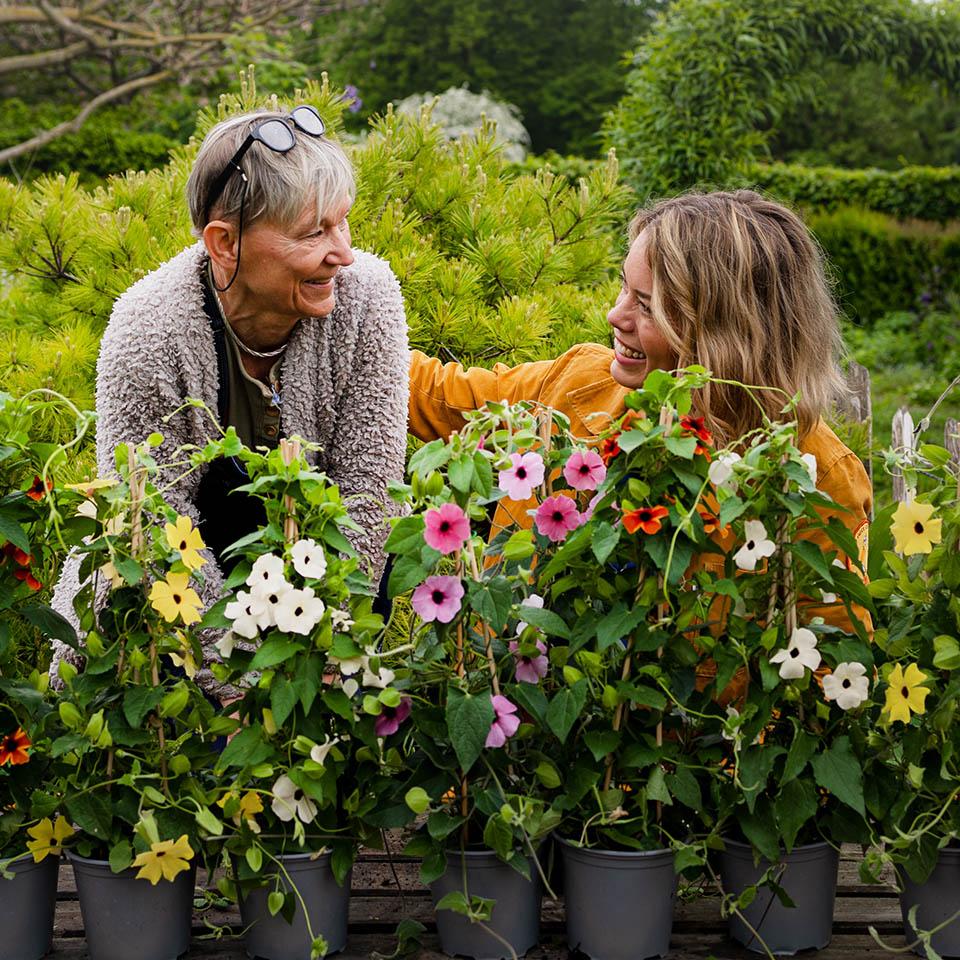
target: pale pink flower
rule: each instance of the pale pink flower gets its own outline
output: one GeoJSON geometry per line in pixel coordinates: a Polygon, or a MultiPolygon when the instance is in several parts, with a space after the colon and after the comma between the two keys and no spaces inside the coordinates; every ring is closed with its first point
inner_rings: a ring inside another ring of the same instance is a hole
{"type": "Polygon", "coordinates": [[[543,482],[544,476],[544,464],[541,456],[534,452],[528,452],[524,454],[515,453],[511,454],[511,468],[499,471],[498,480],[498,485],[506,494],[509,499],[517,501],[523,501],[529,499],[533,494],[533,490],[543,482]]]}
{"type": "Polygon", "coordinates": [[[519,644],[516,640],[509,643],[509,651],[515,656],[515,676],[518,681],[535,684],[546,675],[548,668],[548,660],[546,656],[547,647],[542,641],[536,640],[536,646],[540,654],[535,657],[524,656],[519,653],[519,644]]]}
{"type": "Polygon", "coordinates": [[[518,708],[504,696],[496,695],[491,698],[495,714],[495,718],[491,726],[485,741],[485,747],[502,748],[507,740],[514,735],[519,727],[520,719],[515,715],[518,708]]]}
{"type": "Polygon", "coordinates": [[[436,575],[427,578],[425,582],[416,588],[412,594],[411,603],[414,610],[424,622],[438,621],[442,623],[449,623],[459,611],[464,593],[463,585],[458,577],[436,575]]]}
{"type": "Polygon", "coordinates": [[[429,546],[443,554],[453,553],[460,550],[465,542],[470,536],[470,526],[468,517],[456,503],[444,503],[437,509],[431,509],[426,512],[424,539],[429,546]]]}
{"type": "Polygon", "coordinates": [[[563,470],[563,475],[570,487],[577,490],[595,490],[605,478],[607,470],[603,461],[599,454],[592,450],[583,451],[575,450],[568,459],[563,470]]]}
{"type": "Polygon", "coordinates": [[[535,523],[537,531],[554,542],[564,541],[570,531],[577,529],[581,522],[581,518],[575,503],[570,497],[562,496],[555,496],[546,498],[535,513],[535,523]]]}

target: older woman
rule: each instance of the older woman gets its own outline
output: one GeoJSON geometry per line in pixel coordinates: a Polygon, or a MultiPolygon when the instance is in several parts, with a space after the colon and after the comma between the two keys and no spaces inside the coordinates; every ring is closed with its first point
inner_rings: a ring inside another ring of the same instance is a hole
{"type": "MultiPolygon", "coordinates": [[[[216,429],[205,411],[190,407],[164,424],[161,419],[189,398],[199,398],[249,446],[275,446],[281,436],[299,435],[322,446],[315,465],[338,484],[362,530],[353,542],[377,576],[382,567],[387,482],[402,477],[405,450],[409,355],[403,303],[397,282],[386,262],[351,247],[349,214],[355,191],[352,167],[340,147],[324,135],[324,124],[314,108],[300,105],[289,114],[258,112],[230,118],[213,127],[202,143],[186,188],[196,242],[132,286],[117,300],[102,342],[97,369],[97,456],[100,473],[110,473],[117,443],[139,442],[158,429],[165,437],[159,457],[186,443],[203,444],[216,429]]],[[[171,505],[194,519],[217,559],[226,546],[256,526],[260,518],[256,501],[231,491],[247,479],[231,460],[186,477],[170,494],[171,505]]],[[[67,564],[54,603],[67,616],[77,584],[77,565],[67,564]]],[[[212,601],[222,589],[222,566],[208,573],[205,600],[212,601]]],[[[70,651],[59,645],[51,669],[70,651]]],[[[214,679],[205,671],[200,681],[213,690],[214,679]]]]}
{"type": "MultiPolygon", "coordinates": [[[[865,562],[873,490],[862,464],[822,419],[843,385],[837,362],[841,346],[837,309],[826,281],[822,254],[802,221],[789,210],[750,191],[685,194],[639,210],[630,226],[630,249],[622,267],[622,289],[608,316],[614,347],[581,343],[556,359],[488,370],[441,363],[414,351],[411,368],[410,432],[427,441],[461,428],[462,414],[490,400],[538,400],[567,414],[574,432],[584,437],[595,436],[624,411],[625,394],[641,386],[650,371],[702,364],[719,379],[778,388],[760,393],[763,412],[744,389],[716,382],[700,393],[698,412],[719,444],[731,443],[761,424],[763,414],[777,421],[786,399],[798,394],[799,449],[816,457],[818,487],[842,507],[836,513],[856,537],[861,561],[865,562]]],[[[516,505],[511,515],[502,500],[494,525],[529,524],[526,504],[516,505]]],[[[843,606],[807,610],[841,626],[850,626],[843,606]]],[[[813,534],[811,538],[830,548],[825,536],[813,534]]],[[[870,625],[865,610],[859,617],[870,625]]]]}

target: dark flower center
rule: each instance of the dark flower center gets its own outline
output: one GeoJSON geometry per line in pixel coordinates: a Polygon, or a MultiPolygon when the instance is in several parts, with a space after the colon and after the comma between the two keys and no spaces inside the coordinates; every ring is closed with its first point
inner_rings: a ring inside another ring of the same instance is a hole
{"type": "Polygon", "coordinates": [[[442,521],[439,528],[440,532],[447,533],[451,529],[450,525],[448,521],[442,521]]]}
{"type": "Polygon", "coordinates": [[[161,850],[160,850],[156,852],[156,856],[158,859],[165,856],[167,851],[161,850]]]}
{"type": "Polygon", "coordinates": [[[179,548],[181,551],[186,549],[187,545],[186,540],[181,540],[179,548]]]}
{"type": "Polygon", "coordinates": [[[177,594],[173,594],[173,600],[176,604],[180,604],[182,601],[181,595],[177,594]]]}
{"type": "Polygon", "coordinates": [[[751,540],[747,542],[747,550],[752,552],[755,548],[755,541],[751,540]]]}
{"type": "Polygon", "coordinates": [[[559,510],[555,510],[552,514],[552,519],[556,522],[563,522],[564,518],[563,513],[559,510]]]}
{"type": "Polygon", "coordinates": [[[850,687],[852,682],[848,679],[844,679],[842,682],[842,686],[846,689],[850,687]]]}
{"type": "Polygon", "coordinates": [[[432,599],[435,604],[439,605],[443,603],[445,599],[445,594],[440,590],[434,590],[431,595],[432,599]]]}
{"type": "Polygon", "coordinates": [[[922,535],[924,532],[924,527],[922,523],[918,521],[914,526],[915,533],[922,535]]]}
{"type": "Polygon", "coordinates": [[[516,471],[515,476],[519,479],[525,479],[527,476],[527,472],[525,467],[519,466],[516,471]]]}
{"type": "Polygon", "coordinates": [[[294,616],[298,617],[302,615],[304,611],[303,610],[302,606],[298,606],[294,611],[294,616]]]}
{"type": "Polygon", "coordinates": [[[579,467],[579,473],[584,476],[590,474],[590,467],[584,463],[579,467]]]}
{"type": "Polygon", "coordinates": [[[799,649],[795,647],[790,650],[790,657],[795,658],[799,656],[799,649]]]}
{"type": "Polygon", "coordinates": [[[901,690],[901,694],[904,699],[909,699],[910,692],[908,687],[904,686],[901,690]]]}

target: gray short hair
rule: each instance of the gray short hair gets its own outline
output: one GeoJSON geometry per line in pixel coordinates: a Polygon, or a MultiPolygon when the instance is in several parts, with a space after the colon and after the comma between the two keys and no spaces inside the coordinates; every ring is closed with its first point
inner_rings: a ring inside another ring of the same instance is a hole
{"type": "MultiPolygon", "coordinates": [[[[318,226],[346,198],[355,198],[355,184],[352,166],[340,146],[326,137],[312,137],[293,127],[298,142],[289,152],[279,153],[255,142],[246,153],[241,163],[248,180],[244,211],[244,223],[249,224],[261,219],[283,226],[290,226],[302,216],[306,204],[316,202],[318,226]]],[[[199,237],[209,219],[238,220],[244,182],[238,174],[229,179],[209,215],[207,210],[210,187],[241,145],[254,125],[272,117],[284,118],[288,114],[264,110],[228,118],[214,126],[204,138],[188,180],[186,190],[194,234],[199,237]]]]}

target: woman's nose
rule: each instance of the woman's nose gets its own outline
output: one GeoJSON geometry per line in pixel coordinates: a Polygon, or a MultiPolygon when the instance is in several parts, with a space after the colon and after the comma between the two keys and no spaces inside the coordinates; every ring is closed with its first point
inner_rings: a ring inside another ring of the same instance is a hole
{"type": "Polygon", "coordinates": [[[355,260],[352,250],[351,243],[351,236],[348,229],[337,229],[337,240],[328,252],[326,260],[333,262],[342,267],[350,266],[355,260]]]}
{"type": "Polygon", "coordinates": [[[609,324],[619,330],[625,330],[631,327],[632,323],[629,313],[625,308],[627,297],[621,294],[614,305],[609,311],[607,315],[607,320],[609,324]]]}

